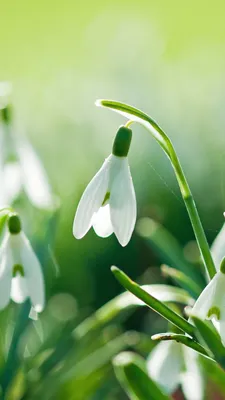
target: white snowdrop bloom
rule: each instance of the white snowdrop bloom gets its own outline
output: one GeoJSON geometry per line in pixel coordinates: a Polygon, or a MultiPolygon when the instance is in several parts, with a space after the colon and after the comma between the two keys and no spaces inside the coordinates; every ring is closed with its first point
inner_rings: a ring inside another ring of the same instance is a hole
{"type": "Polygon", "coordinates": [[[224,258],[221,264],[220,269],[209,283],[202,292],[196,302],[192,310],[191,314],[202,319],[212,319],[213,322],[221,337],[222,342],[225,344],[225,260],[224,258]]]}
{"type": "Polygon", "coordinates": [[[147,368],[149,375],[166,393],[171,394],[175,392],[181,384],[182,390],[187,400],[204,400],[204,381],[198,358],[198,353],[180,343],[173,341],[161,341],[151,352],[147,359],[147,368]]]}
{"type": "Polygon", "coordinates": [[[33,309],[37,312],[41,312],[43,309],[45,301],[45,292],[43,275],[40,263],[23,231],[22,233],[20,220],[17,214],[10,214],[8,221],[8,232],[7,232],[0,250],[0,309],[2,309],[8,305],[10,298],[17,303],[23,303],[29,296],[33,309]]]}
{"type": "Polygon", "coordinates": [[[1,181],[0,200],[0,204],[12,204],[18,197],[23,190],[28,198],[34,206],[43,209],[52,209],[55,205],[55,200],[44,168],[41,161],[30,143],[21,135],[15,134],[12,125],[12,111],[10,105],[8,105],[1,110],[2,120],[0,127],[0,139],[1,145],[0,152],[1,181]]]}
{"type": "Polygon", "coordinates": [[[6,107],[9,104],[12,92],[12,86],[11,82],[5,81],[1,81],[0,84],[0,109],[2,109],[6,107]]]}
{"type": "Polygon", "coordinates": [[[78,239],[82,238],[89,230],[92,225],[98,236],[107,237],[114,232],[118,240],[122,246],[126,246],[130,239],[136,222],[136,199],[127,156],[131,142],[132,134],[132,130],[124,126],[119,128],[113,146],[112,154],[107,158],[100,169],[88,185],[83,194],[79,203],[74,220],[73,229],[74,236],[78,239]]]}
{"type": "Polygon", "coordinates": [[[18,197],[23,189],[32,204],[38,208],[45,209],[50,209],[54,207],[54,201],[52,193],[45,170],[39,158],[33,148],[27,140],[16,137],[14,141],[16,156],[17,160],[6,162],[3,169],[5,190],[9,205],[18,197]]]}
{"type": "Polygon", "coordinates": [[[181,345],[174,341],[162,341],[153,349],[149,356],[147,360],[147,366],[148,372],[150,377],[155,381],[168,393],[173,393],[177,388],[179,384],[180,378],[180,374],[182,367],[182,358],[181,345]]]}

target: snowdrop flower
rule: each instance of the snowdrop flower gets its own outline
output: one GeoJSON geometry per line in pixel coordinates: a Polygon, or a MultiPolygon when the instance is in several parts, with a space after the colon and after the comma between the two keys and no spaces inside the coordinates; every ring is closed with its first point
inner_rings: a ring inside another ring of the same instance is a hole
{"type": "Polygon", "coordinates": [[[23,137],[19,135],[15,135],[12,126],[11,106],[8,104],[1,110],[2,122],[0,126],[0,135],[1,153],[0,155],[1,181],[0,204],[12,204],[24,190],[28,198],[34,206],[43,209],[52,209],[54,206],[54,200],[45,170],[39,158],[30,143],[23,137]]]}
{"type": "Polygon", "coordinates": [[[1,82],[0,83],[0,109],[2,109],[6,107],[9,103],[12,92],[12,86],[11,82],[3,81],[1,82]]]}
{"type": "Polygon", "coordinates": [[[136,200],[135,193],[131,176],[127,157],[132,137],[132,130],[122,125],[118,131],[114,141],[112,153],[105,161],[100,169],[88,185],[83,194],[79,203],[76,213],[73,226],[73,234],[78,239],[82,238],[89,230],[92,225],[98,236],[107,237],[114,232],[118,240],[122,246],[126,246],[130,239],[136,222],[136,200]]]}
{"type": "Polygon", "coordinates": [[[43,309],[45,301],[45,296],[44,281],[41,266],[27,238],[21,229],[21,223],[17,214],[10,214],[8,221],[8,230],[0,250],[0,309],[6,308],[11,298],[15,303],[22,303],[29,297],[34,310],[40,313],[43,309]]]}
{"type": "Polygon", "coordinates": [[[221,337],[222,342],[225,344],[225,257],[220,266],[220,270],[218,271],[210,282],[202,292],[196,302],[192,310],[191,314],[202,319],[211,319],[213,322],[221,337]]]}
{"type": "Polygon", "coordinates": [[[50,209],[54,207],[54,201],[51,190],[45,170],[39,158],[30,143],[23,138],[16,137],[14,139],[15,151],[16,155],[15,160],[6,162],[3,168],[4,182],[6,193],[7,203],[11,204],[15,200],[16,200],[22,191],[23,189],[28,198],[35,207],[43,209],[50,209]]]}
{"type": "Polygon", "coordinates": [[[171,394],[175,392],[181,384],[182,390],[187,400],[203,400],[204,396],[204,385],[202,373],[198,360],[198,353],[180,343],[173,341],[161,341],[151,352],[147,359],[147,368],[149,375],[166,393],[171,394]]]}

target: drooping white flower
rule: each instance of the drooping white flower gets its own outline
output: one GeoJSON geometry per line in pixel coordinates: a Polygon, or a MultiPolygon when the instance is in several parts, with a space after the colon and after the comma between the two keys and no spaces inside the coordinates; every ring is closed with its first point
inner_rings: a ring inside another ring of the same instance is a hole
{"type": "Polygon", "coordinates": [[[31,202],[35,207],[43,209],[50,209],[54,207],[54,200],[45,170],[39,158],[30,143],[24,138],[18,136],[14,138],[15,156],[14,161],[6,161],[3,169],[5,190],[6,190],[7,203],[11,204],[19,195],[23,189],[24,191],[31,202]]]}
{"type": "Polygon", "coordinates": [[[11,106],[9,103],[9,96],[7,97],[6,89],[2,90],[9,84],[0,82],[0,108],[1,118],[0,131],[0,173],[1,183],[0,194],[0,205],[5,204],[11,204],[17,199],[23,190],[33,205],[36,207],[44,209],[52,209],[55,205],[55,201],[47,176],[46,172],[40,160],[32,146],[21,134],[15,134],[15,130],[12,124],[12,111],[11,106]],[[2,109],[1,106],[1,94],[4,100],[2,109]]]}
{"type": "Polygon", "coordinates": [[[8,220],[8,232],[7,232],[0,250],[0,309],[2,309],[8,305],[10,298],[17,303],[22,303],[29,297],[33,307],[36,312],[41,312],[43,309],[45,301],[45,292],[43,275],[40,263],[24,233],[21,230],[21,226],[19,218],[16,214],[12,214],[8,220]]]}
{"type": "Polygon", "coordinates": [[[114,142],[112,154],[106,159],[101,168],[88,185],[83,194],[79,203],[74,220],[73,229],[74,236],[78,239],[82,238],[88,231],[92,225],[98,236],[107,237],[114,232],[118,240],[122,246],[126,246],[130,239],[136,222],[136,200],[135,193],[129,167],[127,156],[131,140],[132,131],[126,127],[121,127],[118,131],[114,142]]]}
{"type": "Polygon", "coordinates": [[[2,109],[6,107],[9,103],[12,92],[12,86],[11,82],[5,81],[1,81],[0,84],[0,109],[2,109]]]}
{"type": "Polygon", "coordinates": [[[198,359],[198,353],[180,343],[173,341],[162,341],[153,349],[147,359],[147,367],[149,375],[166,393],[171,394],[177,390],[179,385],[181,385],[182,390],[187,400],[203,400],[204,396],[204,383],[202,373],[198,359]]]}
{"type": "Polygon", "coordinates": [[[202,319],[212,319],[213,322],[221,337],[222,342],[225,343],[225,264],[224,259],[221,264],[220,269],[209,283],[202,292],[196,302],[192,310],[191,314],[202,319]]]}
{"type": "Polygon", "coordinates": [[[182,367],[182,359],[181,346],[177,342],[173,341],[162,341],[153,349],[149,356],[147,360],[147,364],[148,372],[151,378],[157,382],[166,392],[171,393],[175,391],[179,384],[180,378],[180,374],[182,367]]]}

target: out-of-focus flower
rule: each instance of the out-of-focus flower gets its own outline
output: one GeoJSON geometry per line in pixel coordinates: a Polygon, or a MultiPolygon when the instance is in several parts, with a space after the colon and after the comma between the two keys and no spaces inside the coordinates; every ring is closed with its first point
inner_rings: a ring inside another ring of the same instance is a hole
{"type": "Polygon", "coordinates": [[[11,214],[8,219],[8,229],[0,250],[0,309],[6,308],[11,298],[15,303],[23,303],[28,298],[30,298],[32,306],[36,312],[41,312],[43,309],[45,301],[45,292],[43,275],[40,263],[23,231],[22,233],[20,220],[17,214],[11,214]]]}
{"type": "Polygon", "coordinates": [[[43,209],[52,209],[56,206],[55,201],[47,176],[46,172],[39,158],[30,143],[23,137],[18,134],[15,134],[15,130],[12,119],[12,108],[10,102],[12,87],[9,82],[0,82],[0,179],[1,183],[0,194],[0,205],[5,204],[12,204],[18,197],[23,190],[31,202],[34,206],[43,209]]]}
{"type": "Polygon", "coordinates": [[[79,203],[76,213],[73,226],[73,234],[78,239],[82,238],[92,226],[97,234],[102,237],[107,237],[114,232],[118,240],[122,246],[126,246],[130,239],[136,222],[136,199],[127,156],[131,142],[132,134],[131,129],[123,126],[118,131],[113,146],[112,154],[106,159],[101,168],[88,185],[83,194],[79,203]]]}
{"type": "Polygon", "coordinates": [[[192,310],[191,314],[202,319],[212,319],[212,320],[222,339],[223,343],[225,343],[225,257],[221,264],[220,269],[202,292],[195,304],[192,310]]]}
{"type": "Polygon", "coordinates": [[[0,109],[2,109],[6,107],[9,103],[12,92],[12,86],[11,82],[3,81],[1,82],[0,83],[0,109]]]}
{"type": "Polygon", "coordinates": [[[186,400],[203,400],[204,396],[204,383],[202,374],[198,359],[198,353],[191,349],[175,341],[162,341],[156,346],[150,354],[147,360],[147,367],[149,375],[166,393],[171,394],[176,391],[176,390],[180,384],[186,400]]]}
{"type": "Polygon", "coordinates": [[[6,203],[12,204],[18,197],[23,189],[33,206],[43,209],[53,209],[55,201],[51,190],[45,170],[39,158],[33,148],[28,141],[23,138],[14,137],[14,149],[15,151],[13,160],[6,160],[3,167],[4,184],[5,190],[6,203]]]}

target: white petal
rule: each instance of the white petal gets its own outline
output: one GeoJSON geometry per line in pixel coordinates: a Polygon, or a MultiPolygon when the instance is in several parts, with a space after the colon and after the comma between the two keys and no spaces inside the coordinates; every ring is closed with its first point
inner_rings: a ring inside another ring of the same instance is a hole
{"type": "Polygon", "coordinates": [[[29,242],[23,233],[21,233],[16,235],[12,235],[15,243],[15,238],[17,242],[17,250],[20,254],[20,259],[18,262],[23,266],[26,283],[28,293],[32,304],[36,312],[40,312],[43,310],[45,302],[45,293],[44,280],[42,270],[40,263],[31,246],[29,242]]]}
{"type": "Polygon", "coordinates": [[[213,304],[215,295],[218,277],[218,272],[205,288],[200,295],[197,300],[191,312],[192,315],[198,317],[202,319],[206,319],[209,310],[213,305],[215,306],[216,304],[213,304]]]}
{"type": "Polygon", "coordinates": [[[12,275],[12,262],[10,253],[9,242],[9,237],[7,234],[7,236],[3,242],[0,252],[0,310],[6,307],[8,304],[10,300],[11,279],[12,275]]]}
{"type": "Polygon", "coordinates": [[[10,162],[5,165],[4,168],[3,172],[4,176],[4,185],[6,193],[7,202],[10,204],[17,198],[21,190],[22,186],[22,181],[21,170],[20,166],[18,162],[10,162]]]}
{"type": "Polygon", "coordinates": [[[220,317],[221,317],[219,321],[214,318],[213,319],[212,321],[219,334],[221,338],[221,340],[224,346],[225,346],[225,297],[223,294],[223,305],[221,307],[220,313],[220,317]]]}
{"type": "Polygon", "coordinates": [[[112,165],[110,169],[110,196],[109,200],[110,208],[111,219],[114,231],[116,236],[118,240],[122,246],[126,246],[130,239],[135,226],[136,218],[136,200],[135,193],[128,163],[127,157],[123,158],[113,156],[114,158],[112,165]]]}
{"type": "Polygon", "coordinates": [[[204,393],[205,395],[204,384],[204,380],[198,353],[191,349],[185,346],[182,346],[184,356],[185,366],[185,371],[181,375],[180,380],[181,378],[181,384],[184,395],[187,400],[202,400],[205,398],[204,393]]]}
{"type": "Polygon", "coordinates": [[[92,219],[92,224],[95,231],[97,235],[104,238],[110,236],[113,232],[113,227],[111,221],[109,204],[99,208],[99,210],[94,215],[92,219]]]}
{"type": "Polygon", "coordinates": [[[225,223],[223,226],[216,237],[211,247],[212,256],[216,267],[218,271],[220,264],[225,255],[225,223]]]}
{"type": "Polygon", "coordinates": [[[93,178],[86,188],[80,200],[76,213],[74,220],[73,227],[73,233],[76,238],[80,239],[87,233],[90,228],[92,224],[92,218],[95,212],[97,212],[101,206],[104,200],[108,187],[108,174],[109,168],[111,161],[111,156],[109,156],[103,164],[101,168],[93,178]]]}
{"type": "Polygon", "coordinates": [[[150,377],[158,383],[167,393],[173,393],[179,385],[180,373],[182,369],[182,359],[181,344],[171,341],[166,341],[164,342],[160,342],[153,350],[150,354],[147,360],[147,366],[148,372],[150,377]]]}
{"type": "Polygon", "coordinates": [[[28,292],[25,278],[23,277],[19,274],[17,274],[12,280],[11,292],[10,296],[13,301],[17,303],[23,303],[26,299],[28,296],[28,292]]]}
{"type": "Polygon", "coordinates": [[[39,158],[35,152],[33,148],[27,141],[20,139],[16,143],[23,175],[23,181],[24,189],[32,203],[37,207],[42,208],[52,208],[54,205],[54,201],[52,193],[47,177],[46,172],[39,158]]]}

